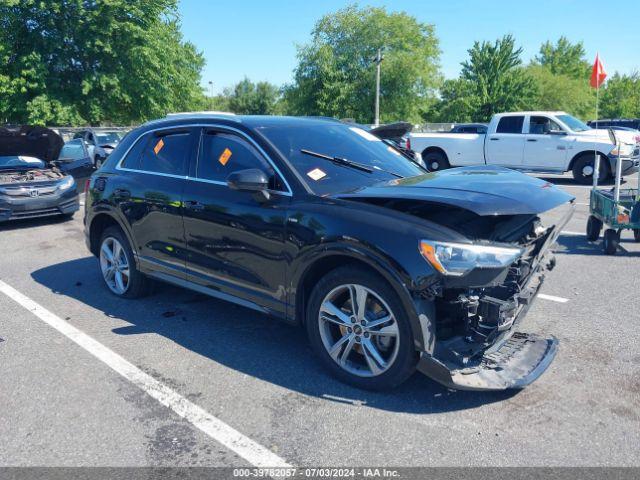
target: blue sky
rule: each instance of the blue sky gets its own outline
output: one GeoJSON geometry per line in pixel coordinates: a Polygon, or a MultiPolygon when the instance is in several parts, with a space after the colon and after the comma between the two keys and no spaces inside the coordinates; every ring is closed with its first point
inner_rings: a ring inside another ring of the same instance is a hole
{"type": "MultiPolygon", "coordinates": [[[[457,77],[460,69],[460,63],[467,58],[467,50],[475,40],[493,40],[507,33],[513,34],[524,49],[523,58],[527,61],[537,53],[541,43],[565,35],[572,41],[583,41],[589,61],[593,59],[598,50],[608,73],[640,71],[640,1],[636,0],[554,0],[521,1],[491,0],[478,1],[462,0],[397,0],[393,1],[360,1],[359,5],[386,6],[388,10],[407,12],[423,22],[434,24],[440,42],[442,71],[447,78],[457,77]]],[[[296,62],[296,44],[308,43],[314,23],[324,14],[337,10],[353,2],[334,0],[298,1],[272,0],[239,0],[235,1],[205,0],[180,0],[183,37],[195,44],[207,60],[202,80],[204,86],[213,81],[215,93],[247,76],[254,81],[266,80],[279,85],[290,81],[296,62]]]]}

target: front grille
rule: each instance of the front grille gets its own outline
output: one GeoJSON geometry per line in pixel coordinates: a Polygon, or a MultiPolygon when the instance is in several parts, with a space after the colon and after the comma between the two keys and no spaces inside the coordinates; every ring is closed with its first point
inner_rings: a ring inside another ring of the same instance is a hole
{"type": "Polygon", "coordinates": [[[11,218],[12,219],[30,218],[60,214],[60,210],[57,208],[47,208],[43,209],[37,209],[25,211],[13,212],[11,218]]]}

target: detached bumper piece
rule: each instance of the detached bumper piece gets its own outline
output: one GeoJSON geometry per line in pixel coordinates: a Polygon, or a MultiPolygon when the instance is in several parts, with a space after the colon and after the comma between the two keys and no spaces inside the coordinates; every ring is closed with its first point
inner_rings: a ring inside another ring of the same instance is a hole
{"type": "Polygon", "coordinates": [[[555,337],[545,338],[534,334],[515,332],[510,338],[502,343],[499,348],[486,352],[476,365],[456,369],[450,367],[423,352],[418,365],[418,370],[444,385],[450,388],[462,390],[494,390],[521,389],[533,382],[542,374],[553,360],[557,351],[558,343],[555,337]]]}

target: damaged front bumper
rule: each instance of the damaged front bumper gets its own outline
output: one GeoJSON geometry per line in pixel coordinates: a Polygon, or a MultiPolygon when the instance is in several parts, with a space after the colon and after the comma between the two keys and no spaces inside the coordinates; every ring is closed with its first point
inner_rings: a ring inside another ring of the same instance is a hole
{"type": "Polygon", "coordinates": [[[48,195],[35,197],[0,195],[0,222],[13,220],[42,217],[56,215],[70,214],[79,210],[79,197],[77,192],[74,188],[61,192],[54,192],[48,195]]]}
{"type": "Polygon", "coordinates": [[[432,314],[436,321],[434,339],[421,354],[417,369],[438,382],[452,389],[469,390],[493,390],[520,389],[535,381],[553,361],[558,347],[558,339],[518,331],[519,325],[528,312],[543,283],[546,271],[555,268],[555,259],[550,249],[573,212],[572,206],[555,226],[537,238],[530,240],[530,255],[526,261],[512,266],[506,276],[488,288],[466,290],[459,287],[447,297],[446,290],[436,302],[432,314]]]}

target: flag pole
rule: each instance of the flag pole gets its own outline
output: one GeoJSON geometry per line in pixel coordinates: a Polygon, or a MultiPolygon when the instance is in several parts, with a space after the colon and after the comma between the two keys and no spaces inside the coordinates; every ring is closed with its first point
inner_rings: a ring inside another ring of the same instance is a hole
{"type": "MultiPolygon", "coordinates": [[[[598,186],[599,169],[600,165],[599,164],[599,156],[596,148],[594,145],[594,159],[593,182],[593,187],[594,189],[598,186]]],[[[598,128],[598,121],[599,117],[598,115],[599,93],[599,82],[600,81],[596,80],[596,122],[595,120],[596,127],[596,131],[598,128]]],[[[599,58],[598,52],[596,55],[596,62],[598,62],[599,58]]],[[[599,74],[599,72],[596,73],[599,74]]]]}

